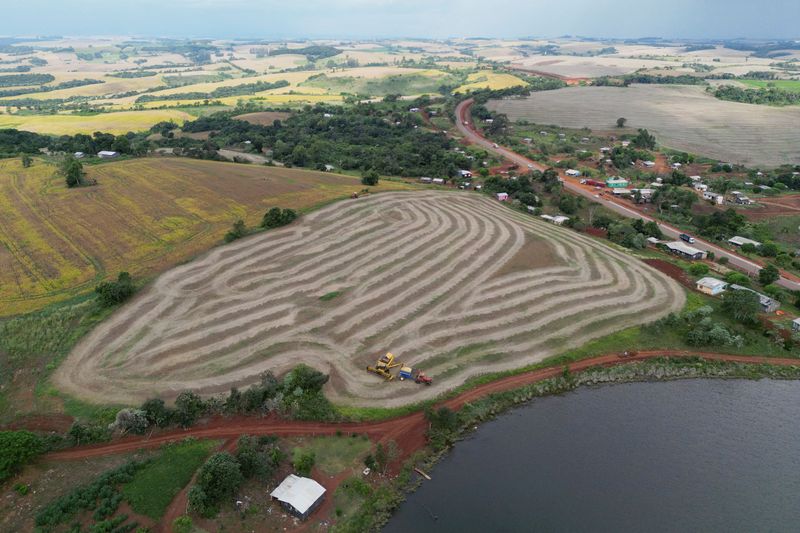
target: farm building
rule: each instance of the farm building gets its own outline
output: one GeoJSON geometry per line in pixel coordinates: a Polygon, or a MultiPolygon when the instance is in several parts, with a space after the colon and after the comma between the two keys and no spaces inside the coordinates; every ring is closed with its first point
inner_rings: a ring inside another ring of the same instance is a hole
{"type": "Polygon", "coordinates": [[[698,175],[694,175],[689,177],[692,182],[697,182],[702,181],[702,177],[698,175]]]}
{"type": "Polygon", "coordinates": [[[611,191],[614,196],[627,196],[632,194],[632,191],[626,188],[615,188],[611,191]]]}
{"type": "Polygon", "coordinates": [[[694,189],[702,192],[706,192],[708,189],[708,185],[700,183],[695,183],[694,185],[694,189]]]}
{"type": "Polygon", "coordinates": [[[704,191],[703,194],[703,198],[714,203],[721,206],[724,202],[724,197],[716,193],[709,191],[704,191]]]}
{"type": "Polygon", "coordinates": [[[505,202],[507,201],[509,197],[508,193],[502,192],[496,195],[498,201],[505,202]]]}
{"type": "Polygon", "coordinates": [[[644,167],[651,168],[655,167],[655,162],[651,161],[645,161],[642,163],[644,167]]]}
{"type": "Polygon", "coordinates": [[[98,152],[97,156],[102,159],[106,159],[115,158],[119,156],[119,153],[115,151],[101,151],[99,152],[98,152]]]}
{"type": "Polygon", "coordinates": [[[284,479],[284,481],[270,493],[271,497],[278,500],[287,511],[301,519],[306,519],[322,502],[326,489],[314,480],[291,474],[284,479]]]}
{"type": "Polygon", "coordinates": [[[797,318],[792,321],[792,330],[796,332],[799,331],[800,331],[800,318],[797,318]]]}
{"type": "Polygon", "coordinates": [[[85,157],[85,153],[83,152],[78,151],[73,154],[73,157],[76,159],[81,159],[85,157]]]}
{"type": "Polygon", "coordinates": [[[428,177],[421,177],[420,180],[421,183],[429,184],[432,183],[432,178],[428,177]]]}
{"type": "Polygon", "coordinates": [[[472,172],[468,170],[459,170],[459,173],[460,177],[465,178],[471,178],[472,176],[472,172]]]}
{"type": "Polygon", "coordinates": [[[780,305],[780,302],[765,295],[757,292],[752,289],[734,284],[729,285],[730,290],[738,291],[741,290],[751,292],[755,294],[759,297],[759,302],[761,305],[763,312],[767,313],[771,313],[779,309],[780,305]]]}
{"type": "Polygon", "coordinates": [[[729,243],[735,246],[741,246],[745,244],[751,244],[756,247],[762,246],[760,242],[739,236],[735,236],[728,240],[728,244],[729,243]]]}
{"type": "Polygon", "coordinates": [[[644,188],[640,189],[631,189],[631,193],[635,195],[638,191],[639,196],[641,200],[646,202],[650,200],[655,193],[655,190],[651,188],[644,188]]]}
{"type": "Polygon", "coordinates": [[[581,176],[581,172],[577,170],[573,169],[569,169],[564,173],[568,176],[573,177],[577,177],[581,176]]]}
{"type": "Polygon", "coordinates": [[[710,277],[705,277],[697,281],[696,286],[698,291],[702,292],[711,296],[715,296],[725,291],[728,284],[721,280],[710,277]]]}
{"type": "Polygon", "coordinates": [[[550,216],[552,215],[541,215],[540,217],[543,219],[556,225],[561,225],[565,222],[570,218],[562,215],[550,216]]]}
{"type": "Polygon", "coordinates": [[[629,181],[623,178],[619,177],[611,177],[606,180],[606,186],[613,188],[625,188],[629,185],[629,181]]]}
{"type": "Polygon", "coordinates": [[[324,167],[326,172],[330,172],[334,171],[336,167],[332,165],[328,164],[327,163],[324,167]]]}
{"type": "Polygon", "coordinates": [[[445,181],[443,178],[433,178],[432,181],[433,184],[440,185],[444,185],[445,181]]]}
{"type": "Polygon", "coordinates": [[[684,258],[692,260],[698,260],[705,259],[707,254],[704,251],[691,247],[680,241],[665,243],[666,248],[671,252],[684,258]]]}

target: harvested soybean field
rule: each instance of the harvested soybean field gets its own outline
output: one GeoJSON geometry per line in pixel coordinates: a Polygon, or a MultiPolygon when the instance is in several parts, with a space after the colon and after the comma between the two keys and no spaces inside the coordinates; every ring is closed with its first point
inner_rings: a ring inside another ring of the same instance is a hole
{"type": "MultiPolygon", "coordinates": [[[[147,158],[84,166],[88,180],[96,180],[96,185],[68,189],[52,164],[37,159],[31,168],[24,168],[19,160],[2,160],[0,167],[0,316],[28,312],[91,290],[97,282],[128,270],[135,276],[148,277],[194,257],[219,243],[234,221],[241,218],[250,226],[258,225],[265,211],[274,206],[304,210],[347,196],[363,187],[356,178],[321,172],[174,158],[147,158]]],[[[409,187],[403,183],[383,181],[376,191],[409,187]]]]}
{"type": "Polygon", "coordinates": [[[169,400],[188,388],[208,396],[253,383],[263,371],[282,372],[302,362],[332,375],[325,392],[340,404],[398,406],[433,397],[479,374],[521,367],[627,327],[650,322],[682,308],[686,296],[677,283],[656,270],[599,241],[509,209],[477,193],[422,191],[389,193],[335,203],[310,214],[286,227],[243,239],[165,273],[82,340],[53,375],[53,383],[64,392],[90,402],[134,404],[156,395],[169,400]],[[387,382],[364,370],[386,351],[435,378],[431,387],[405,382],[387,382]]]}
{"type": "Polygon", "coordinates": [[[723,161],[751,166],[775,166],[800,163],[800,106],[778,107],[723,101],[706,94],[703,87],[683,86],[633,85],[627,88],[607,87],[573,87],[551,91],[536,92],[525,98],[512,98],[489,102],[488,107],[494,111],[507,114],[513,120],[523,119],[540,124],[553,124],[564,127],[605,130],[614,129],[618,117],[626,117],[628,128],[645,128],[656,134],[659,142],[667,147],[705,156],[723,161]]]}

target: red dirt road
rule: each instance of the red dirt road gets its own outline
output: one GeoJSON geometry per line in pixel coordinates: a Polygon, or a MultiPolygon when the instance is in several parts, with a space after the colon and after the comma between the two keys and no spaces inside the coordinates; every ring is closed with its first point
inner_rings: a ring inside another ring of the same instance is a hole
{"type": "MultiPolygon", "coordinates": [[[[76,460],[155,447],[187,437],[222,439],[233,439],[243,434],[287,436],[308,436],[356,433],[366,434],[374,441],[395,440],[401,449],[403,457],[407,457],[424,445],[427,423],[421,411],[412,414],[376,422],[340,423],[325,423],[290,421],[275,417],[259,418],[217,418],[206,426],[166,432],[149,438],[136,436],[122,438],[111,443],[78,447],[51,453],[44,456],[48,460],[76,460]]],[[[569,364],[570,371],[574,373],[598,366],[606,367],[663,356],[674,357],[698,356],[711,360],[784,366],[800,366],[800,359],[742,356],[701,352],[649,351],[624,359],[615,354],[606,355],[590,358],[569,364]]],[[[563,371],[563,366],[555,366],[508,377],[477,386],[438,404],[456,410],[468,403],[491,394],[517,388],[559,375],[563,371]]]]}

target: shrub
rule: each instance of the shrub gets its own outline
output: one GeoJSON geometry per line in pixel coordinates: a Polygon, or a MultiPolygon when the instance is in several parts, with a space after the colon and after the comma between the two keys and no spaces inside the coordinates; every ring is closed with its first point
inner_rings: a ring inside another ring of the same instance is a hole
{"type": "Polygon", "coordinates": [[[315,464],[315,453],[311,450],[304,450],[299,452],[294,459],[293,466],[298,475],[305,477],[309,476],[313,467],[315,464]]]}
{"type": "Polygon", "coordinates": [[[701,263],[696,263],[689,266],[689,271],[692,275],[697,276],[702,276],[708,273],[709,269],[708,265],[701,263]]]}
{"type": "Polygon", "coordinates": [[[130,297],[135,291],[132,279],[128,272],[120,272],[116,281],[106,281],[99,284],[95,287],[95,291],[98,295],[101,306],[108,307],[121,303],[130,297]]]}
{"type": "Polygon", "coordinates": [[[773,265],[768,265],[759,271],[759,282],[764,286],[772,284],[780,278],[780,273],[778,269],[773,265]]]}
{"type": "Polygon", "coordinates": [[[197,484],[204,492],[208,502],[215,505],[224,498],[231,495],[238,489],[242,482],[243,478],[239,464],[233,456],[225,451],[212,455],[199,471],[197,477],[197,484]]]}
{"type": "Polygon", "coordinates": [[[289,224],[295,220],[298,216],[297,212],[291,209],[282,209],[275,207],[266,212],[262,220],[262,227],[267,228],[273,228],[283,226],[289,224]]]}
{"type": "Polygon", "coordinates": [[[380,177],[378,173],[375,169],[371,169],[362,174],[361,183],[366,186],[377,186],[379,182],[380,177]]]}
{"type": "Polygon", "coordinates": [[[756,323],[758,314],[762,311],[758,295],[748,290],[729,290],[724,293],[722,308],[737,321],[748,324],[756,323]]]}
{"type": "Polygon", "coordinates": [[[111,424],[109,429],[122,431],[124,433],[129,432],[139,434],[143,434],[149,425],[147,414],[143,409],[122,408],[117,414],[114,422],[111,424]]]}
{"type": "Polygon", "coordinates": [[[188,515],[184,515],[177,518],[173,521],[172,528],[174,533],[191,533],[193,528],[193,524],[191,519],[188,515]]]}
{"type": "Polygon", "coordinates": [[[725,278],[726,282],[730,284],[734,284],[746,287],[750,285],[750,278],[743,274],[738,272],[729,272],[725,278]]]}
{"type": "Polygon", "coordinates": [[[224,237],[224,242],[228,243],[241,238],[246,235],[246,227],[244,221],[239,218],[233,225],[231,230],[226,233],[224,237]]]}

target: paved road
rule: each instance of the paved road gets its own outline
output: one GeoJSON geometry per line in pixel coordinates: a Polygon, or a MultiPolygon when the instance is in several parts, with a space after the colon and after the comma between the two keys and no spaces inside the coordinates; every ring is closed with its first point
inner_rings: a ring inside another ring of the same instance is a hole
{"type": "MultiPolygon", "coordinates": [[[[544,171],[546,167],[504,147],[499,146],[488,140],[475,130],[470,111],[473,100],[469,99],[460,103],[456,108],[457,126],[459,131],[471,142],[497,154],[520,166],[520,168],[530,168],[544,171]]],[[[678,239],[682,231],[662,222],[656,220],[610,198],[600,197],[595,196],[596,192],[593,188],[581,185],[578,180],[564,178],[564,187],[574,193],[585,197],[623,216],[656,222],[663,233],[670,238],[678,239]]],[[[696,238],[696,242],[691,247],[714,253],[716,257],[727,257],[730,264],[751,275],[757,275],[762,266],[754,261],[703,240],[696,238]]],[[[791,290],[800,290],[800,279],[783,272],[777,284],[791,290]]]]}

